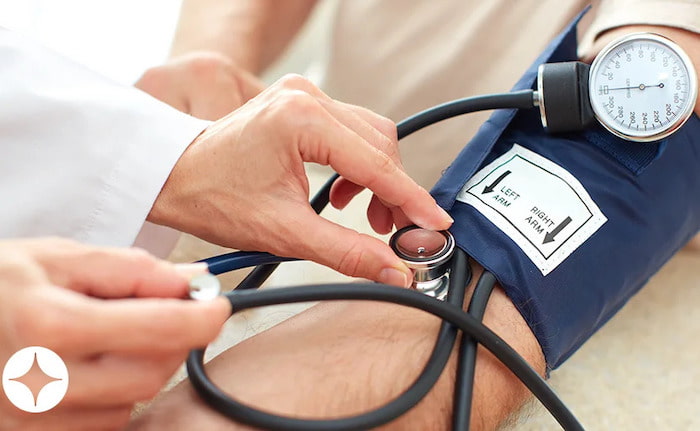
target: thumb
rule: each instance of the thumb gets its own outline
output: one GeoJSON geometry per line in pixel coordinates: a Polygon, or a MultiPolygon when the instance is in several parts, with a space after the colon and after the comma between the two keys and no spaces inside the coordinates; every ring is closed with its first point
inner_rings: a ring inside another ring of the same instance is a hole
{"type": "Polygon", "coordinates": [[[387,284],[405,287],[411,286],[412,272],[393,252],[388,245],[378,239],[341,226],[313,213],[303,219],[309,221],[298,227],[296,235],[299,239],[293,251],[295,256],[314,261],[350,276],[365,278],[387,284]],[[308,238],[315,238],[309,242],[308,238]]]}

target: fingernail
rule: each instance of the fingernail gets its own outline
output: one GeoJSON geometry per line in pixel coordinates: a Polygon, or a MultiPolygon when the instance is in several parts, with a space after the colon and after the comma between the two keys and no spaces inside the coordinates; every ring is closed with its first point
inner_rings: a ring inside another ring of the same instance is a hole
{"type": "Polygon", "coordinates": [[[450,225],[454,223],[454,219],[441,207],[438,204],[437,206],[442,214],[443,218],[445,222],[450,224],[450,225]]]}
{"type": "Polygon", "coordinates": [[[405,287],[409,286],[408,282],[408,278],[407,274],[395,268],[384,268],[379,275],[379,281],[382,283],[396,286],[405,287]]]}
{"type": "Polygon", "coordinates": [[[437,230],[442,230],[446,229],[454,223],[454,219],[441,207],[437,204],[435,204],[435,207],[440,214],[439,218],[437,217],[430,217],[431,222],[427,222],[428,218],[412,218],[412,221],[416,224],[426,229],[437,230]]]}
{"type": "Polygon", "coordinates": [[[202,262],[197,263],[180,263],[174,265],[176,272],[177,272],[189,280],[190,279],[196,276],[209,273],[207,264],[202,262]]]}
{"type": "Polygon", "coordinates": [[[443,222],[448,223],[451,225],[456,221],[441,207],[442,206],[436,204],[436,205],[440,211],[441,215],[442,213],[442,218],[443,222]]]}

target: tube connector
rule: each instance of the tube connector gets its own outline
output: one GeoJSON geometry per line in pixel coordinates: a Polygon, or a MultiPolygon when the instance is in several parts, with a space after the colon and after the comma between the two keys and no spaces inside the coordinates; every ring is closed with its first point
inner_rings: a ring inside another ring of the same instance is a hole
{"type": "Polygon", "coordinates": [[[540,110],[540,115],[543,127],[550,133],[579,131],[588,127],[594,119],[594,114],[591,106],[588,86],[590,65],[580,62],[562,62],[558,63],[546,63],[539,66],[538,71],[536,95],[534,101],[540,110]]]}

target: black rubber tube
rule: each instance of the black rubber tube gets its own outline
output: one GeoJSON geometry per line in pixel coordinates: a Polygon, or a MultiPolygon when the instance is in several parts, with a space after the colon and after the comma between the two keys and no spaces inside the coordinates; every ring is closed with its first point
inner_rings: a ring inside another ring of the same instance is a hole
{"type": "MultiPolygon", "coordinates": [[[[324,285],[292,287],[259,291],[233,291],[226,294],[235,313],[250,308],[277,304],[331,300],[372,300],[388,302],[412,307],[423,310],[451,323],[478,341],[512,371],[552,414],[565,430],[579,431],[584,429],[573,415],[537,372],[503,340],[470,315],[463,312],[462,308],[427,296],[417,291],[379,284],[328,284],[324,285]]],[[[195,388],[208,404],[220,412],[245,423],[264,428],[278,430],[303,430],[316,431],[336,429],[351,430],[367,429],[362,424],[352,422],[355,418],[335,419],[349,422],[347,428],[332,428],[327,426],[333,421],[309,421],[293,418],[274,417],[274,422],[268,422],[268,414],[263,412],[252,413],[249,408],[239,412],[232,408],[238,404],[209,380],[203,366],[203,350],[190,352],[187,364],[189,373],[197,378],[192,382],[195,388]]]]}
{"type": "MultiPolygon", "coordinates": [[[[453,405],[453,430],[469,431],[472,406],[473,390],[478,342],[463,331],[458,354],[457,369],[455,383],[455,397],[453,405]]],[[[488,271],[484,271],[477,282],[469,304],[467,312],[478,321],[482,321],[484,316],[487,304],[496,282],[494,275],[488,271]]]]}

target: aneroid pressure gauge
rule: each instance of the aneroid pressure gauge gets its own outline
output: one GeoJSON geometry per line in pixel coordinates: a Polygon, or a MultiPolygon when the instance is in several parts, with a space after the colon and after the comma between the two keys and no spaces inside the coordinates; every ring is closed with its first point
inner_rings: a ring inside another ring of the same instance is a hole
{"type": "Polygon", "coordinates": [[[602,125],[612,133],[627,140],[642,142],[654,141],[667,137],[683,125],[693,112],[698,93],[696,72],[689,58],[678,45],[664,37],[650,33],[635,33],[614,41],[605,47],[592,63],[589,76],[589,97],[595,116],[602,125]]]}
{"type": "Polygon", "coordinates": [[[653,33],[634,33],[614,41],[605,47],[590,65],[580,62],[545,63],[539,66],[534,102],[539,108],[543,126],[551,133],[578,131],[587,128],[595,118],[610,132],[626,140],[637,142],[648,142],[660,140],[670,135],[680,128],[693,113],[698,94],[697,76],[690,59],[679,46],[666,38],[653,33]]]}

